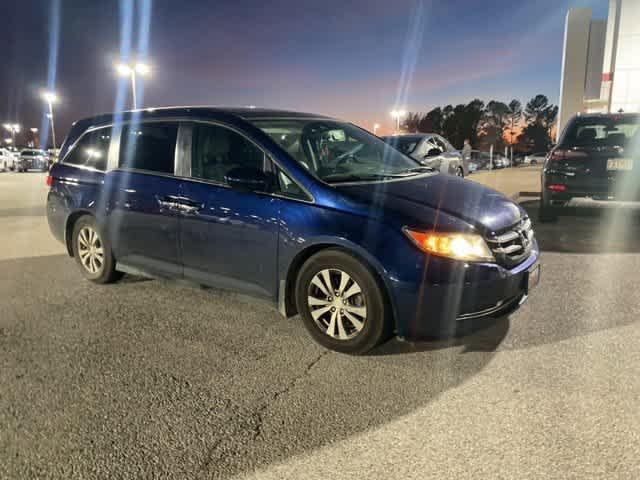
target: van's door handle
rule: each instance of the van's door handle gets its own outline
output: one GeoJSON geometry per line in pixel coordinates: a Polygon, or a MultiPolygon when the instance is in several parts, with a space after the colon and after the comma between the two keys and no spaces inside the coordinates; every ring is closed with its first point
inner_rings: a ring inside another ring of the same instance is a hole
{"type": "Polygon", "coordinates": [[[160,205],[165,208],[177,211],[188,214],[196,214],[203,208],[203,204],[198,202],[193,201],[186,197],[170,195],[158,199],[160,205]]]}
{"type": "Polygon", "coordinates": [[[164,197],[156,197],[160,206],[161,207],[167,210],[171,210],[175,212],[181,211],[182,203],[180,202],[180,198],[173,195],[168,195],[164,197]]]}
{"type": "Polygon", "coordinates": [[[195,214],[199,213],[202,207],[202,205],[196,205],[181,203],[179,203],[178,208],[181,212],[188,214],[195,214]]]}
{"type": "Polygon", "coordinates": [[[177,201],[177,197],[172,196],[158,197],[156,195],[156,198],[160,207],[167,210],[178,211],[180,206],[179,202],[177,201]]]}
{"type": "Polygon", "coordinates": [[[173,201],[175,201],[178,209],[183,213],[188,214],[196,214],[204,207],[203,203],[192,200],[187,197],[180,196],[178,197],[171,197],[173,201]]]}

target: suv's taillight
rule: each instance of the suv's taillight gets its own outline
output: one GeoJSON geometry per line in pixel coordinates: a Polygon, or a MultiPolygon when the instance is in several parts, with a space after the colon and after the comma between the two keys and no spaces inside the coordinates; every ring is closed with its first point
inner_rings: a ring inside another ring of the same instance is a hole
{"type": "Polygon", "coordinates": [[[52,179],[51,175],[47,175],[45,181],[47,186],[50,187],[52,186],[53,179],[52,179]]]}
{"type": "Polygon", "coordinates": [[[567,190],[567,186],[563,184],[551,184],[547,186],[548,190],[560,193],[560,192],[564,192],[567,190]]]}

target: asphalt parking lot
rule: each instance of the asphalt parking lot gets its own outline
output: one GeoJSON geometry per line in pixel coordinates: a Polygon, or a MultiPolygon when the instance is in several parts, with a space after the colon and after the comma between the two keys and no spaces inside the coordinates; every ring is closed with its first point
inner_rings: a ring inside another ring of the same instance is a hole
{"type": "MultiPolygon", "coordinates": [[[[82,279],[74,263],[49,233],[44,216],[44,174],[0,173],[0,478],[295,478],[419,478],[581,478],[640,478],[640,246],[640,222],[635,216],[592,212],[561,218],[557,224],[535,226],[543,252],[542,282],[527,303],[514,315],[482,325],[468,337],[416,344],[392,341],[364,358],[327,352],[314,344],[297,318],[285,321],[271,306],[236,294],[129,276],[116,285],[96,286],[82,279]]],[[[535,218],[535,201],[524,204],[535,218]]]]}

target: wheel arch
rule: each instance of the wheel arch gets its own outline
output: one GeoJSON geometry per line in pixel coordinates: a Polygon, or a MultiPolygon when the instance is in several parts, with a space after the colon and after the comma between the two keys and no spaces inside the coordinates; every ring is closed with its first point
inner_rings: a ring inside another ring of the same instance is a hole
{"type": "Polygon", "coordinates": [[[297,253],[289,264],[284,277],[281,281],[281,286],[279,294],[279,308],[282,314],[287,318],[298,314],[295,299],[297,278],[302,267],[306,261],[314,255],[325,250],[339,250],[355,258],[371,271],[375,280],[381,288],[384,300],[392,317],[393,326],[395,332],[397,323],[397,310],[395,306],[390,287],[385,279],[389,277],[384,268],[373,256],[361,247],[349,242],[340,243],[328,241],[322,241],[309,246],[297,253]]]}
{"type": "Polygon", "coordinates": [[[75,224],[81,217],[86,216],[93,216],[92,212],[85,210],[78,210],[69,215],[67,218],[64,231],[65,235],[64,239],[67,252],[70,257],[74,257],[72,241],[73,231],[75,224]]]}

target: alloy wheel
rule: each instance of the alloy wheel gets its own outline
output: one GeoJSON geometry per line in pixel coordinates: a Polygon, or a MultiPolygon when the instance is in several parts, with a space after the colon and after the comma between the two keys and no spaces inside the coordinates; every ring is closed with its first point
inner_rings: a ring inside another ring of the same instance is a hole
{"type": "Polygon", "coordinates": [[[99,235],[95,229],[89,226],[84,226],[80,231],[77,238],[78,253],[81,263],[86,270],[93,275],[98,274],[104,266],[104,248],[100,239],[99,235]]]}
{"type": "Polygon", "coordinates": [[[316,274],[309,285],[307,299],[309,310],[313,319],[320,330],[327,335],[337,340],[350,340],[359,334],[364,327],[367,317],[367,309],[364,296],[360,285],[347,273],[338,269],[324,269],[316,274]]]}

